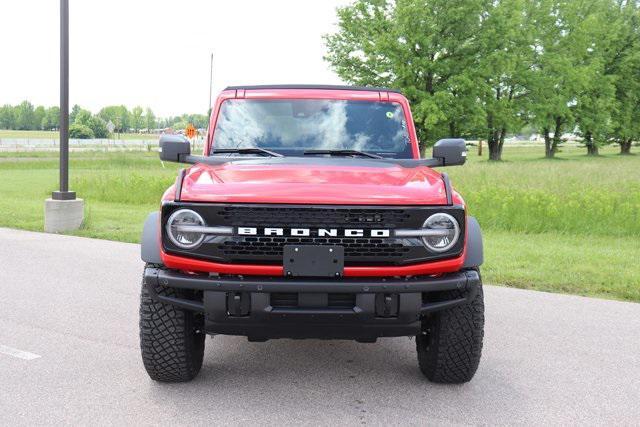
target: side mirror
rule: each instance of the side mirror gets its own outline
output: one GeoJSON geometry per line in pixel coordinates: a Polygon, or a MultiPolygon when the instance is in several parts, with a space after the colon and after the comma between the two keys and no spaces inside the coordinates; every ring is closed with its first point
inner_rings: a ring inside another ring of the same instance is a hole
{"type": "Polygon", "coordinates": [[[464,139],[441,139],[434,145],[432,155],[434,158],[442,162],[442,166],[446,166],[463,165],[466,160],[467,151],[465,141],[464,139]]]}
{"type": "Polygon", "coordinates": [[[168,134],[160,136],[159,145],[160,148],[159,153],[160,159],[164,161],[176,162],[180,162],[184,161],[184,157],[189,156],[191,152],[191,146],[188,140],[182,135],[168,134]]]}

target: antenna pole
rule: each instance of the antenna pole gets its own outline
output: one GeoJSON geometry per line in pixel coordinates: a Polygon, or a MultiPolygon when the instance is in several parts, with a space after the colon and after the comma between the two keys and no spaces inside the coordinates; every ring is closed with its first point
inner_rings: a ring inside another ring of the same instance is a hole
{"type": "Polygon", "coordinates": [[[209,100],[209,106],[208,113],[210,113],[212,106],[212,96],[213,86],[212,88],[213,82],[213,53],[211,53],[210,62],[210,81],[209,100]]]}

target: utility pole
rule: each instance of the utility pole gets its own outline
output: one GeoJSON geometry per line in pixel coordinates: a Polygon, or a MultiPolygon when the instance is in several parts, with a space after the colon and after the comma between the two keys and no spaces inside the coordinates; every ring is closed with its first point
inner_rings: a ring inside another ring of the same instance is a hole
{"type": "Polygon", "coordinates": [[[212,96],[213,86],[212,88],[213,82],[213,53],[211,53],[210,66],[210,81],[209,100],[209,105],[208,114],[210,114],[212,106],[212,96]]]}
{"type": "Polygon", "coordinates": [[[60,153],[59,190],[52,193],[52,198],[45,200],[45,232],[58,232],[74,230],[79,228],[83,221],[84,213],[84,203],[82,199],[77,199],[75,192],[69,190],[69,59],[69,0],[60,0],[60,111],[59,130],[60,142],[59,147],[60,153]]]}

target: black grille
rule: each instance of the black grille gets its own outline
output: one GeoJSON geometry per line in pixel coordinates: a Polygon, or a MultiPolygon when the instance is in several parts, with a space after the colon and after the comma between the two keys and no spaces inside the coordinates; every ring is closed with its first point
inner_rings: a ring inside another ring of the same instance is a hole
{"type": "MultiPolygon", "coordinates": [[[[403,209],[336,208],[272,207],[258,206],[254,207],[242,206],[228,206],[218,211],[219,222],[235,226],[254,227],[298,227],[311,228],[315,227],[332,228],[379,228],[392,229],[401,227],[411,216],[403,209]]],[[[284,237],[235,237],[226,240],[221,248],[224,255],[235,258],[245,256],[282,257],[284,246],[289,244],[338,245],[344,246],[346,258],[374,258],[401,259],[410,249],[394,239],[350,238],[321,238],[312,235],[308,238],[284,237]]]]}
{"type": "MultiPolygon", "coordinates": [[[[299,307],[299,293],[270,293],[270,303],[272,307],[283,308],[295,308],[299,307]]],[[[353,308],[356,304],[356,294],[344,293],[329,293],[327,296],[327,302],[326,307],[331,308],[353,308]]]]}
{"type": "Polygon", "coordinates": [[[403,209],[328,208],[280,207],[262,207],[228,206],[218,211],[218,215],[222,223],[235,226],[276,227],[307,227],[368,228],[381,227],[398,228],[412,216],[403,209]]]}
{"type": "Polygon", "coordinates": [[[380,257],[401,258],[411,250],[395,239],[349,238],[316,238],[272,237],[234,237],[226,240],[221,247],[224,254],[231,257],[244,255],[259,256],[275,256],[282,257],[284,246],[292,244],[333,245],[339,245],[344,247],[345,257],[380,257]]]}
{"type": "MultiPolygon", "coordinates": [[[[300,244],[313,245],[335,245],[344,247],[345,266],[371,265],[402,265],[457,256],[461,253],[464,245],[463,238],[448,253],[432,253],[426,249],[420,238],[393,238],[393,229],[418,229],[432,213],[445,211],[456,217],[461,226],[461,235],[464,235],[464,208],[457,206],[444,208],[440,206],[411,206],[407,207],[300,205],[249,205],[190,203],[168,203],[162,206],[163,225],[174,210],[181,208],[188,208],[197,211],[208,225],[240,227],[253,227],[260,231],[266,228],[280,228],[287,230],[294,228],[308,229],[311,235],[305,237],[252,235],[242,236],[237,233],[231,236],[207,236],[202,245],[193,250],[186,250],[175,247],[165,235],[162,243],[167,252],[225,263],[246,263],[282,265],[284,246],[300,244]],[[344,229],[364,229],[364,237],[344,237],[344,229]],[[367,230],[390,230],[392,237],[371,237],[367,230]],[[338,229],[338,237],[318,236],[318,229],[338,229]]],[[[167,233],[163,226],[162,233],[167,233]]]]}
{"type": "Polygon", "coordinates": [[[329,307],[338,308],[351,308],[355,307],[356,303],[356,295],[347,293],[329,293],[328,296],[328,303],[329,307]]]}
{"type": "Polygon", "coordinates": [[[298,306],[298,293],[271,293],[271,306],[276,307],[283,307],[292,308],[298,306]]]}

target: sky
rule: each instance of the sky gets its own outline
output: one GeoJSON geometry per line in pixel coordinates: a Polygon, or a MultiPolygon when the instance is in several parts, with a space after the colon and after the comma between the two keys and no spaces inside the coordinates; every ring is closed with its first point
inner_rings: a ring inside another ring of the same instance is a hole
{"type": "MultiPolygon", "coordinates": [[[[348,4],[347,0],[70,0],[70,105],[78,104],[94,112],[107,105],[123,104],[130,108],[136,105],[152,108],[157,115],[163,117],[185,113],[205,113],[209,105],[210,54],[214,54],[213,97],[227,85],[276,84],[288,83],[341,84],[340,80],[322,58],[325,52],[322,35],[336,30],[336,7],[348,4]]],[[[37,105],[57,105],[59,101],[59,0],[0,0],[0,104],[16,104],[26,99],[37,105]]]]}

